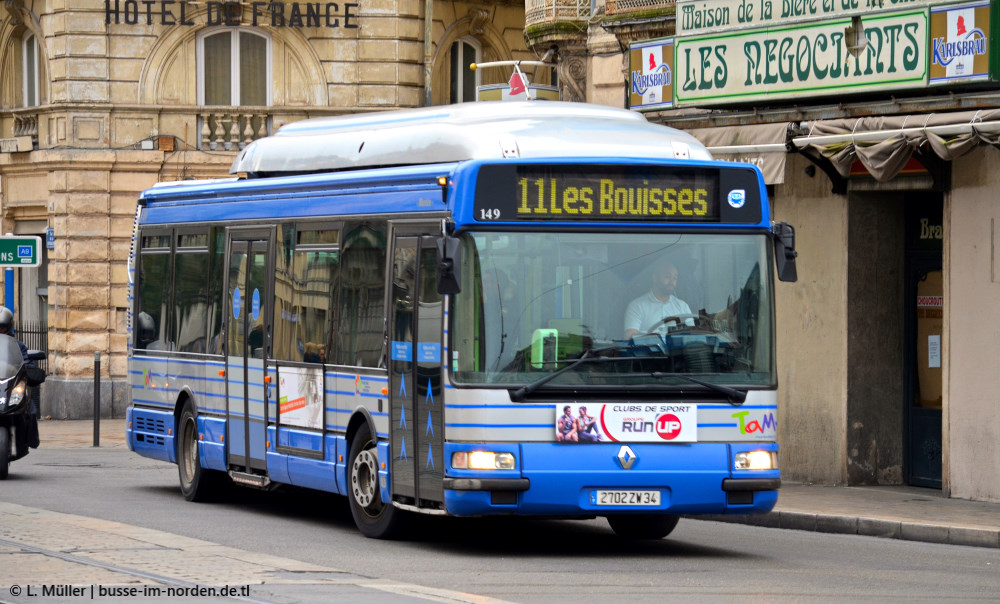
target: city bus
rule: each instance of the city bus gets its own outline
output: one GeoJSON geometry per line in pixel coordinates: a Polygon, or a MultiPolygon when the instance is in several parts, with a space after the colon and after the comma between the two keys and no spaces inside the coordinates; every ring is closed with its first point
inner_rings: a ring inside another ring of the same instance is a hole
{"type": "Polygon", "coordinates": [[[177,464],[181,492],[188,501],[210,500],[231,483],[261,490],[290,485],[344,495],[360,532],[375,539],[395,536],[419,515],[606,518],[614,534],[633,539],[660,539],[672,531],[680,515],[761,513],[773,509],[781,482],[778,462],[774,279],[795,280],[794,228],[772,220],[763,178],[754,165],[714,161],[697,139],[630,111],[584,104],[534,101],[473,103],[299,121],[243,148],[231,167],[232,178],[157,184],[139,196],[130,268],[133,305],[130,312],[128,447],[140,455],[177,464]],[[642,305],[653,308],[654,320],[626,327],[642,305]]]}

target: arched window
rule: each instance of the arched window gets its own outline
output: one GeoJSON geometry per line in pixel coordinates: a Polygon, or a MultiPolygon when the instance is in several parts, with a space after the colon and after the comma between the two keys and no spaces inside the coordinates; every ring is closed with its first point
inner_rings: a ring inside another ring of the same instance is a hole
{"type": "Polygon", "coordinates": [[[271,41],[269,37],[249,30],[228,28],[223,30],[212,30],[199,37],[197,49],[198,55],[198,95],[200,104],[208,106],[268,106],[271,102],[271,41]]]}
{"type": "Polygon", "coordinates": [[[476,100],[476,90],[479,80],[479,72],[471,70],[469,64],[479,62],[480,46],[478,42],[471,38],[465,37],[454,42],[450,49],[450,61],[451,65],[450,80],[450,103],[470,102],[476,100]]]}
{"type": "Polygon", "coordinates": [[[37,40],[34,34],[26,34],[22,41],[22,92],[23,106],[28,107],[33,107],[39,105],[39,50],[37,40]]]}

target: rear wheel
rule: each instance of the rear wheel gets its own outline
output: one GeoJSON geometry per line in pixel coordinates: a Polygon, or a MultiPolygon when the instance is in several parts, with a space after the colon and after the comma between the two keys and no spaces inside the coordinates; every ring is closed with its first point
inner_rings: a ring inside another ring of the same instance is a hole
{"type": "Polygon", "coordinates": [[[351,443],[348,465],[348,497],[353,518],[361,533],[367,537],[379,539],[388,539],[398,535],[402,527],[404,512],[382,501],[379,487],[377,447],[369,426],[366,422],[358,430],[351,443]]]}
{"type": "Polygon", "coordinates": [[[0,426],[0,480],[6,480],[8,476],[11,450],[10,431],[6,426],[0,426]]]}
{"type": "Polygon", "coordinates": [[[223,474],[215,471],[207,470],[201,467],[198,449],[198,440],[197,420],[193,405],[187,401],[181,414],[178,425],[177,457],[181,490],[186,500],[197,502],[209,501],[218,495],[225,478],[223,474]]]}
{"type": "Polygon", "coordinates": [[[678,515],[663,515],[640,514],[632,515],[607,516],[607,520],[613,531],[620,537],[628,539],[638,539],[657,540],[668,536],[676,526],[679,520],[678,515]]]}

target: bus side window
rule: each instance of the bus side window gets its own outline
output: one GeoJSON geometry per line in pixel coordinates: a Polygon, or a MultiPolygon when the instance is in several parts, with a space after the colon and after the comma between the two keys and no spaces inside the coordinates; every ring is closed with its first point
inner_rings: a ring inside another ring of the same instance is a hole
{"type": "Polygon", "coordinates": [[[170,301],[171,236],[169,232],[161,234],[142,234],[139,260],[138,289],[136,321],[134,328],[134,349],[139,350],[169,350],[168,314],[170,301]]]}
{"type": "Polygon", "coordinates": [[[274,291],[272,355],[276,361],[301,361],[301,352],[297,350],[295,344],[297,325],[297,318],[293,307],[294,301],[295,282],[291,269],[294,235],[294,227],[290,224],[278,225],[274,273],[274,291]]]}
{"type": "Polygon", "coordinates": [[[225,280],[225,229],[221,227],[213,227],[210,231],[209,243],[208,296],[209,301],[207,333],[207,353],[212,354],[222,354],[221,337],[225,280]]]}
{"type": "Polygon", "coordinates": [[[174,271],[175,277],[173,339],[177,350],[183,352],[206,353],[206,330],[209,308],[209,283],[204,277],[209,271],[208,232],[199,233],[182,233],[177,235],[177,249],[174,255],[174,271]]]}
{"type": "Polygon", "coordinates": [[[339,279],[339,230],[335,228],[298,231],[296,248],[293,256],[294,308],[296,335],[295,350],[298,354],[298,360],[310,363],[328,363],[327,343],[329,338],[332,293],[337,288],[339,279]]]}
{"type": "Polygon", "coordinates": [[[370,367],[377,367],[380,361],[384,333],[385,271],[387,248],[387,226],[385,222],[346,222],[341,246],[339,308],[331,338],[337,364],[370,367]]]}

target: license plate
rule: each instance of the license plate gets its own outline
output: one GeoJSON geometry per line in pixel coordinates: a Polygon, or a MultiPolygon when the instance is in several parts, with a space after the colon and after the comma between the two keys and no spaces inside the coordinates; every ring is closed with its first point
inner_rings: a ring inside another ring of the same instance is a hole
{"type": "Polygon", "coordinates": [[[595,490],[592,503],[597,506],[653,507],[657,507],[661,505],[661,493],[657,490],[595,490]]]}

